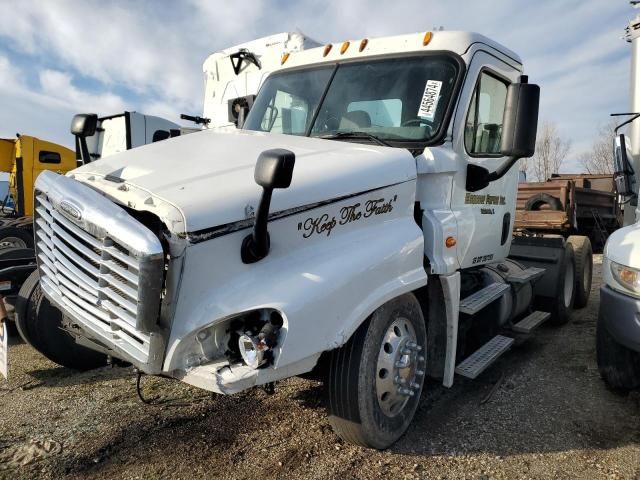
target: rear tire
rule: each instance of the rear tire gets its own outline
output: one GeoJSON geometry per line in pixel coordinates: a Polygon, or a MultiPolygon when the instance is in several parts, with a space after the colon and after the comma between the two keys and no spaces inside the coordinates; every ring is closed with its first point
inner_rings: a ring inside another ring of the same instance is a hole
{"type": "Polygon", "coordinates": [[[26,314],[27,334],[30,338],[32,346],[50,360],[57,364],[75,370],[84,371],[107,365],[107,356],[78,344],[73,336],[64,329],[62,322],[63,316],[62,312],[52,305],[44,295],[38,283],[31,295],[26,314]]]}
{"type": "Polygon", "coordinates": [[[599,319],[596,332],[597,340],[597,358],[598,368],[601,376],[607,385],[612,389],[624,392],[627,391],[640,388],[640,353],[631,350],[616,342],[606,329],[606,328],[599,319]]]}
{"type": "Polygon", "coordinates": [[[575,256],[575,291],[574,308],[579,309],[583,308],[587,305],[590,294],[592,282],[593,260],[592,255],[593,255],[591,242],[587,236],[569,236],[567,241],[573,248],[575,256]]]}
{"type": "Polygon", "coordinates": [[[26,229],[13,226],[2,226],[0,229],[0,249],[11,248],[34,248],[34,241],[32,232],[26,229]]]}
{"type": "Polygon", "coordinates": [[[550,323],[557,325],[563,325],[569,322],[573,306],[575,295],[575,263],[574,252],[571,244],[566,242],[563,263],[560,269],[560,277],[558,281],[558,286],[554,298],[550,300],[551,304],[551,314],[550,323]]]}
{"type": "Polygon", "coordinates": [[[346,344],[331,353],[327,384],[329,420],[336,434],[349,443],[371,448],[382,449],[389,447],[403,435],[412,420],[418,405],[424,382],[425,370],[426,326],[420,305],[413,294],[406,294],[390,301],[375,311],[356,331],[346,344]]]}

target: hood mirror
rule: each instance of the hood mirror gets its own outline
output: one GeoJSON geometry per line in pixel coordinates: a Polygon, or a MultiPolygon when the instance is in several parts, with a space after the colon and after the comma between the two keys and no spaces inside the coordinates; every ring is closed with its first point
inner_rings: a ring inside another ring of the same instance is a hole
{"type": "Polygon", "coordinates": [[[270,247],[270,240],[268,230],[268,220],[271,198],[274,189],[287,189],[291,184],[295,160],[295,154],[289,150],[281,149],[271,149],[260,153],[254,172],[254,180],[263,190],[259,206],[256,213],[253,233],[244,239],[241,249],[241,256],[243,263],[248,264],[257,262],[268,255],[270,247]]]}

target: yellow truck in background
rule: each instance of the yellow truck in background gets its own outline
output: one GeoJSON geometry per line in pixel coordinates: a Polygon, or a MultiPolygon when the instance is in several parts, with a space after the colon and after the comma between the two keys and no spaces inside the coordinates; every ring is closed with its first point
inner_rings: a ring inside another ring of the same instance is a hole
{"type": "Polygon", "coordinates": [[[44,170],[65,173],[77,167],[76,152],[61,145],[22,134],[13,139],[0,138],[0,171],[9,174],[9,183],[8,194],[0,200],[0,248],[16,247],[21,248],[33,248],[33,236],[31,226],[33,211],[33,188],[36,178],[44,170]]]}

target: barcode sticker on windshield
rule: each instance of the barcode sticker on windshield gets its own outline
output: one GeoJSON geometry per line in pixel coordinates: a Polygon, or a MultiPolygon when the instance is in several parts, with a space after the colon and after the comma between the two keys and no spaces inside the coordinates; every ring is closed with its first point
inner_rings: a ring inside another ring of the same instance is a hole
{"type": "Polygon", "coordinates": [[[438,104],[442,82],[435,80],[429,80],[426,84],[424,92],[419,108],[417,116],[427,120],[434,120],[436,109],[438,104]]]}

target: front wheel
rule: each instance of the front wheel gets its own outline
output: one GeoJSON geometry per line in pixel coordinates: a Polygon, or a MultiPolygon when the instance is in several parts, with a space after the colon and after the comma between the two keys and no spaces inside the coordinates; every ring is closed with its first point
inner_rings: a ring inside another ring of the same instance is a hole
{"type": "Polygon", "coordinates": [[[418,405],[424,382],[426,367],[426,326],[420,305],[413,294],[406,294],[388,302],[373,313],[371,317],[361,325],[346,344],[332,353],[329,367],[327,383],[329,420],[335,432],[345,441],[366,447],[381,449],[389,447],[403,435],[412,420],[418,405]]]}
{"type": "Polygon", "coordinates": [[[599,319],[596,332],[597,342],[597,362],[600,375],[608,386],[614,390],[625,391],[640,388],[640,353],[633,351],[615,341],[599,319]]]}

